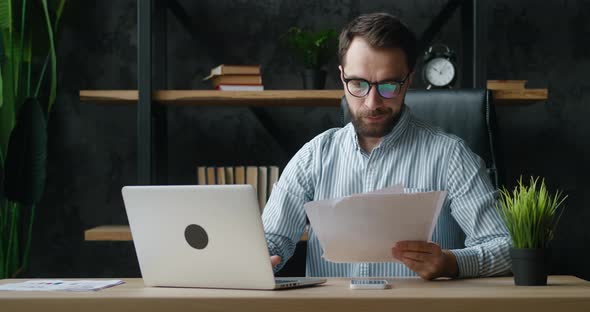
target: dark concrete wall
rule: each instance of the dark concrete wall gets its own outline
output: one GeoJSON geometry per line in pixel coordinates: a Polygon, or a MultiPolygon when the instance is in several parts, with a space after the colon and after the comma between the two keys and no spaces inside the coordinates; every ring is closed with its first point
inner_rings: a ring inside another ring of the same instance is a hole
{"type": "MultiPolygon", "coordinates": [[[[120,193],[121,186],[136,182],[136,130],[135,107],[130,105],[109,105],[79,101],[78,89],[136,89],[136,0],[120,1],[77,1],[68,3],[59,43],[59,97],[50,121],[49,170],[47,190],[38,211],[29,277],[70,277],[137,276],[139,272],[131,243],[83,242],[83,231],[97,225],[127,223],[120,193]]],[[[590,108],[590,79],[586,76],[590,69],[590,23],[585,15],[590,9],[589,1],[568,1],[502,0],[486,4],[482,15],[485,25],[487,79],[524,79],[547,81],[550,93],[549,100],[525,106],[497,106],[501,150],[500,159],[504,162],[506,182],[512,186],[518,175],[545,175],[551,188],[561,188],[568,194],[567,207],[557,232],[552,267],[554,273],[573,274],[589,279],[590,235],[586,225],[590,221],[589,172],[590,147],[588,143],[590,108]]],[[[348,20],[363,12],[386,11],[400,16],[420,35],[447,1],[432,0],[410,1],[275,1],[209,0],[204,1],[180,1],[197,27],[193,35],[183,29],[176,19],[168,13],[167,84],[170,89],[208,89],[209,85],[200,81],[213,66],[222,63],[262,64],[264,82],[267,89],[301,89],[298,67],[278,38],[291,26],[341,28],[348,20]]],[[[276,135],[282,142],[277,142],[247,108],[213,107],[209,108],[169,107],[168,182],[176,184],[196,183],[195,171],[196,165],[276,164],[282,167],[302,144],[325,129],[339,125],[339,110],[335,108],[263,108],[281,128],[276,135]]],[[[461,55],[461,26],[459,14],[455,15],[434,40],[449,45],[461,55]]],[[[336,59],[329,64],[327,88],[339,88],[336,59]]],[[[424,87],[418,78],[413,87],[424,87]]]]}

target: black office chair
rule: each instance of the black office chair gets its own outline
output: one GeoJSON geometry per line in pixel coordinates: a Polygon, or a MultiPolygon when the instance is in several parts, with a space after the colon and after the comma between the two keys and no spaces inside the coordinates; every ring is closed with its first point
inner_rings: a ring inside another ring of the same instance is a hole
{"type": "MultiPolygon", "coordinates": [[[[469,147],[485,161],[488,172],[495,187],[499,187],[501,180],[497,157],[495,110],[492,101],[491,92],[486,89],[465,89],[437,90],[409,90],[405,98],[406,103],[410,108],[414,116],[432,125],[439,127],[448,133],[453,134],[463,139],[469,147]]],[[[343,97],[341,103],[343,114],[343,124],[349,123],[350,119],[346,98],[343,97]]]]}
{"type": "MultiPolygon", "coordinates": [[[[406,103],[410,108],[414,116],[463,139],[473,152],[477,154],[485,161],[488,172],[495,187],[502,181],[497,159],[496,130],[495,114],[490,91],[483,89],[464,89],[442,90],[409,90],[406,99],[406,103]]],[[[283,270],[276,276],[301,276],[305,274],[306,242],[298,242],[294,256],[289,261],[283,270]]],[[[351,120],[345,96],[341,102],[343,117],[343,126],[351,120]]]]}

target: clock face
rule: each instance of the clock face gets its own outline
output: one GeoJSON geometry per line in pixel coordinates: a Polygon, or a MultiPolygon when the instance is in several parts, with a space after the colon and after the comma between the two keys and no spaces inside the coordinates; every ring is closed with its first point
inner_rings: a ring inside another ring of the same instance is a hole
{"type": "Polygon", "coordinates": [[[456,74],[455,67],[447,58],[438,57],[434,58],[425,64],[424,71],[425,77],[428,83],[434,86],[438,87],[442,87],[450,84],[453,80],[456,74]]]}

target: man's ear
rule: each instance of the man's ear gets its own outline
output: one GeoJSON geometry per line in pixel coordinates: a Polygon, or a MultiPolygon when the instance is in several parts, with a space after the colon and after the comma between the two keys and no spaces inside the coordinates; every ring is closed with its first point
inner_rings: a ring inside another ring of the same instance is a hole
{"type": "Polygon", "coordinates": [[[340,78],[342,82],[343,83],[344,83],[343,70],[342,65],[339,65],[338,67],[340,71],[340,78]]]}

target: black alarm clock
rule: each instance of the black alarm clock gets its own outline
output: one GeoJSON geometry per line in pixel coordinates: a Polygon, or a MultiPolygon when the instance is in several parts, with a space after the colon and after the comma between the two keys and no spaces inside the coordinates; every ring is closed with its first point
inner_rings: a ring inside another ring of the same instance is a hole
{"type": "Polygon", "coordinates": [[[437,44],[429,47],[424,56],[424,64],[422,70],[422,77],[427,89],[436,88],[452,88],[457,78],[457,68],[455,64],[455,54],[448,46],[441,44],[437,44]]]}

